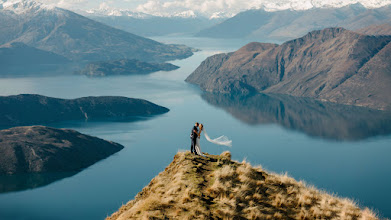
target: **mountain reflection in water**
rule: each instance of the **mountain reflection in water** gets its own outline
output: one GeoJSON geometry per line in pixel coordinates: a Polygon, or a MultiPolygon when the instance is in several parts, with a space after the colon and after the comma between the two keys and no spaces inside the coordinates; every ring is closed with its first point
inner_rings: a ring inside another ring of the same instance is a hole
{"type": "Polygon", "coordinates": [[[45,186],[54,182],[74,175],[79,172],[59,172],[57,173],[29,173],[25,174],[5,175],[0,175],[0,193],[19,191],[36,188],[40,187],[45,186]]]}
{"type": "Polygon", "coordinates": [[[391,112],[380,111],[361,107],[344,105],[326,102],[323,102],[308,98],[301,98],[284,95],[268,94],[258,94],[251,96],[234,96],[227,94],[221,94],[203,93],[202,98],[212,105],[223,109],[242,122],[252,125],[275,123],[281,125],[286,128],[299,131],[311,136],[335,140],[355,141],[381,135],[386,135],[391,134],[391,112]]]}

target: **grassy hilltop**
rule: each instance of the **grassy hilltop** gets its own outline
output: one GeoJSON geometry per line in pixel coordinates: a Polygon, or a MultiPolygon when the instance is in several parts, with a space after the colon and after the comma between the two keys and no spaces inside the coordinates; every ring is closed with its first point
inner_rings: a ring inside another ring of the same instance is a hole
{"type": "Polygon", "coordinates": [[[119,219],[378,219],[376,215],[367,208],[362,210],[351,200],[344,198],[339,198],[316,189],[285,175],[280,175],[266,172],[260,167],[252,167],[249,163],[232,161],[230,152],[225,152],[220,155],[207,155],[208,158],[193,155],[188,152],[178,152],[169,166],[157,176],[131,201],[124,205],[116,212],[106,219],[119,219]]]}

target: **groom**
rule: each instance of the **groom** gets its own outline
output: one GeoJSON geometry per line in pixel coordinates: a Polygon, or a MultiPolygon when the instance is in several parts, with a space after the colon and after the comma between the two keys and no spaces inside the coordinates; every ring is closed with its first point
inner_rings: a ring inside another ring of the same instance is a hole
{"type": "Polygon", "coordinates": [[[198,129],[199,123],[197,122],[196,121],[195,125],[192,130],[191,133],[190,138],[191,136],[191,153],[197,154],[195,149],[197,137],[198,137],[198,129]]]}

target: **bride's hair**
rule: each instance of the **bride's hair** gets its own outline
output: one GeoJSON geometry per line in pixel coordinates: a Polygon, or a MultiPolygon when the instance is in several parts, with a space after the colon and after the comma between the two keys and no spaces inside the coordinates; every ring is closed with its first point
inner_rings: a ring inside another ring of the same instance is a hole
{"type": "Polygon", "coordinates": [[[203,124],[200,124],[200,130],[203,130],[203,124]]]}

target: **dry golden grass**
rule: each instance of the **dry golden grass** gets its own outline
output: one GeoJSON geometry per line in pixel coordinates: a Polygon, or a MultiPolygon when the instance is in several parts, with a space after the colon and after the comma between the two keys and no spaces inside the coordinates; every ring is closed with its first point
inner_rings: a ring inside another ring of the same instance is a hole
{"type": "Polygon", "coordinates": [[[362,210],[351,200],[334,196],[318,190],[314,187],[295,180],[286,174],[280,175],[266,172],[260,167],[252,167],[249,163],[232,161],[230,153],[226,151],[220,155],[210,155],[206,158],[195,156],[187,152],[178,152],[175,156],[173,162],[162,172],[156,177],[131,201],[124,205],[107,219],[207,219],[351,219],[364,220],[378,219],[375,213],[366,208],[362,210]]]}

